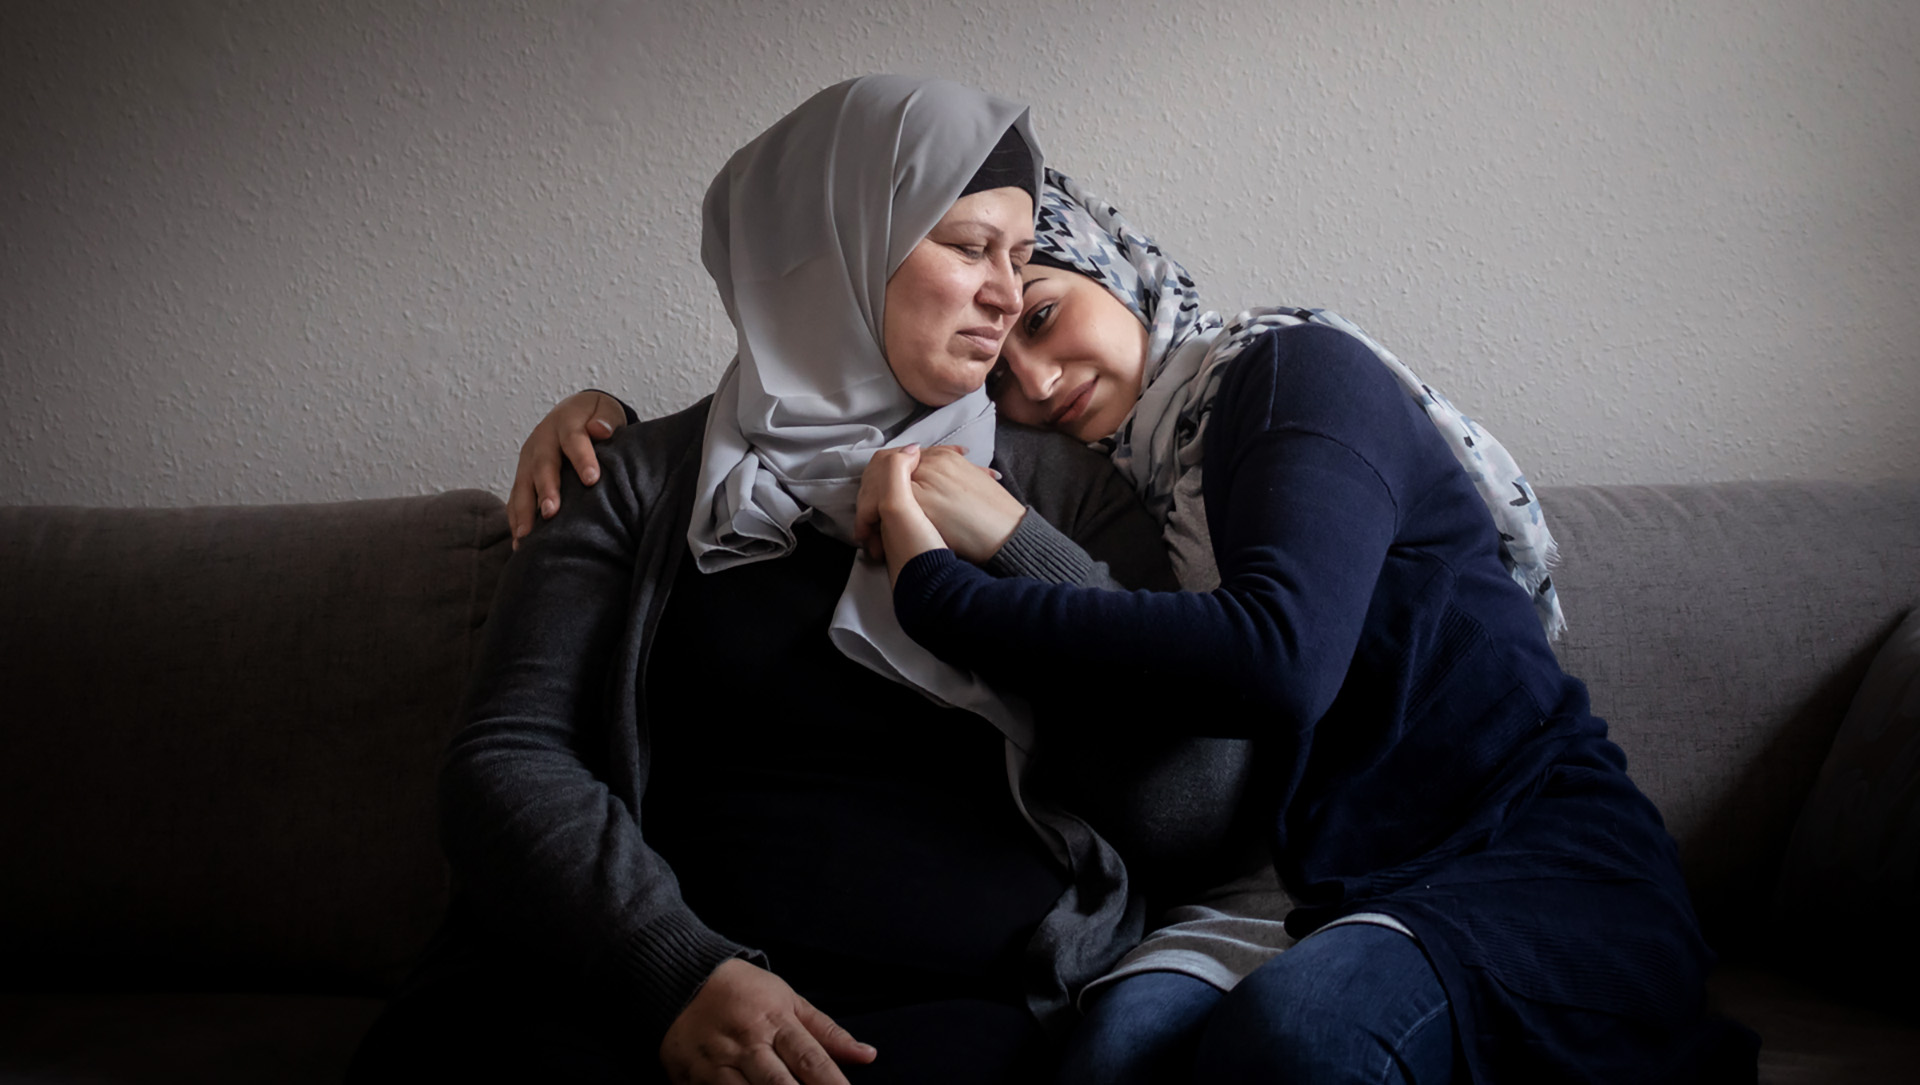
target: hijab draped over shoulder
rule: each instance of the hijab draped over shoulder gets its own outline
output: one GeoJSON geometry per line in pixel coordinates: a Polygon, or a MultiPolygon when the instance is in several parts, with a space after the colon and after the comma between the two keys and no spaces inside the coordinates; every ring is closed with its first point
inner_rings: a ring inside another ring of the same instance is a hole
{"type": "MultiPolygon", "coordinates": [[[[982,389],[936,409],[915,402],[895,379],[883,351],[885,293],[889,277],[952,205],[1011,128],[1032,153],[1034,175],[1023,184],[1032,193],[1039,189],[1041,159],[1025,107],[958,84],[896,76],[868,76],[837,84],[813,96],[735,154],[712,182],[704,201],[702,255],[736,331],[737,352],[714,397],[706,431],[688,543],[699,570],[708,573],[791,553],[802,522],[842,542],[851,542],[859,480],[871,456],[881,448],[949,443],[967,446],[971,461],[984,465],[992,456],[995,415],[982,389]]],[[[894,616],[885,567],[857,559],[833,621],[833,642],[848,656],[943,703],[978,711],[1023,746],[1024,716],[971,676],[940,661],[907,637],[894,616]]]]}

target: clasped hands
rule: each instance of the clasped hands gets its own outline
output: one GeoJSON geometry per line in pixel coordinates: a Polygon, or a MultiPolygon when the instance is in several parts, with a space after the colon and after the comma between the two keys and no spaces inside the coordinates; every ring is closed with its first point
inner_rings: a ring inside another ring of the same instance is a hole
{"type": "Polygon", "coordinates": [[[979,565],[994,556],[1012,535],[1027,510],[998,483],[998,473],[969,462],[960,446],[940,445],[924,449],[911,445],[876,452],[864,472],[856,506],[854,540],[870,557],[887,562],[891,583],[908,561],[926,551],[947,546],[961,558],[979,565]]]}

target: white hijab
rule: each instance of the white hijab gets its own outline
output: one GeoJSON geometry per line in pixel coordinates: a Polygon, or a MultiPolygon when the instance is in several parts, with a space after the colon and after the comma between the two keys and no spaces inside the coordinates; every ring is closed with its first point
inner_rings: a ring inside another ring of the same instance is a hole
{"type": "MultiPolygon", "coordinates": [[[[938,409],[918,404],[898,384],[882,351],[887,280],[957,198],[1010,126],[1017,129],[1034,155],[1037,191],[1042,159],[1024,107],[951,82],[868,75],[820,91],[736,153],[713,181],[704,200],[702,255],[737,332],[737,354],[716,392],[708,420],[688,541],[699,570],[707,573],[791,553],[795,526],[804,522],[843,542],[850,542],[861,474],[877,449],[959,443],[983,466],[992,456],[995,415],[982,389],[938,409]]],[[[896,621],[884,565],[857,559],[829,632],[845,655],[944,704],[970,709],[992,721],[1024,750],[1030,733],[1023,706],[1003,700],[978,679],[939,660],[909,638],[896,621]]]]}

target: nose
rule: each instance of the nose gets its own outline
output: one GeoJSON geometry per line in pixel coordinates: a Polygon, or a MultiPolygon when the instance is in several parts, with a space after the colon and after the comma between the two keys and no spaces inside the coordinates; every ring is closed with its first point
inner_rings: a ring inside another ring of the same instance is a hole
{"type": "Polygon", "coordinates": [[[1018,314],[1021,301],[1021,282],[1019,272],[1015,269],[1010,255],[989,261],[989,269],[976,298],[984,307],[1003,315],[1018,314]]]}
{"type": "Polygon", "coordinates": [[[1022,396],[1035,403],[1043,403],[1052,395],[1061,377],[1061,369],[1045,352],[1017,343],[1011,338],[1003,345],[1002,357],[1022,396]]]}

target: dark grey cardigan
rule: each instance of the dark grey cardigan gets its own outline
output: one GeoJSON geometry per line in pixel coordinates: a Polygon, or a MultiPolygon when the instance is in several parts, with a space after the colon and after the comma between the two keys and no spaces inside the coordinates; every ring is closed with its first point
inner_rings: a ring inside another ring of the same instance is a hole
{"type": "MultiPolygon", "coordinates": [[[[646,669],[648,650],[685,547],[708,400],[673,415],[626,427],[599,447],[602,479],[590,489],[565,471],[560,514],[531,533],[508,564],[489,618],[490,628],[440,778],[442,840],[455,872],[461,903],[496,947],[559,978],[613,984],[657,1039],[720,961],[760,956],[707,927],[683,902],[674,873],[647,843],[639,817],[649,769],[646,669]]],[[[995,561],[1000,571],[1066,582],[1113,585],[1173,587],[1156,526],[1106,459],[1067,438],[1003,425],[996,460],[1009,489],[1035,509],[995,561]],[[1107,561],[1103,566],[1045,522],[1107,561]]],[[[1028,1002],[1043,1022],[1056,1022],[1080,986],[1112,965],[1142,934],[1144,906],[1112,846],[1044,794],[1028,794],[1025,804],[1071,859],[1071,885],[1037,931],[1029,948],[1038,965],[1028,1002]]],[[[1213,785],[1245,758],[1238,745],[1151,765],[1101,769],[1100,790],[1136,796],[1131,808],[1158,812],[1118,833],[1151,850],[1154,839],[1177,848],[1223,824],[1221,808],[1232,800],[1213,785]]]]}

